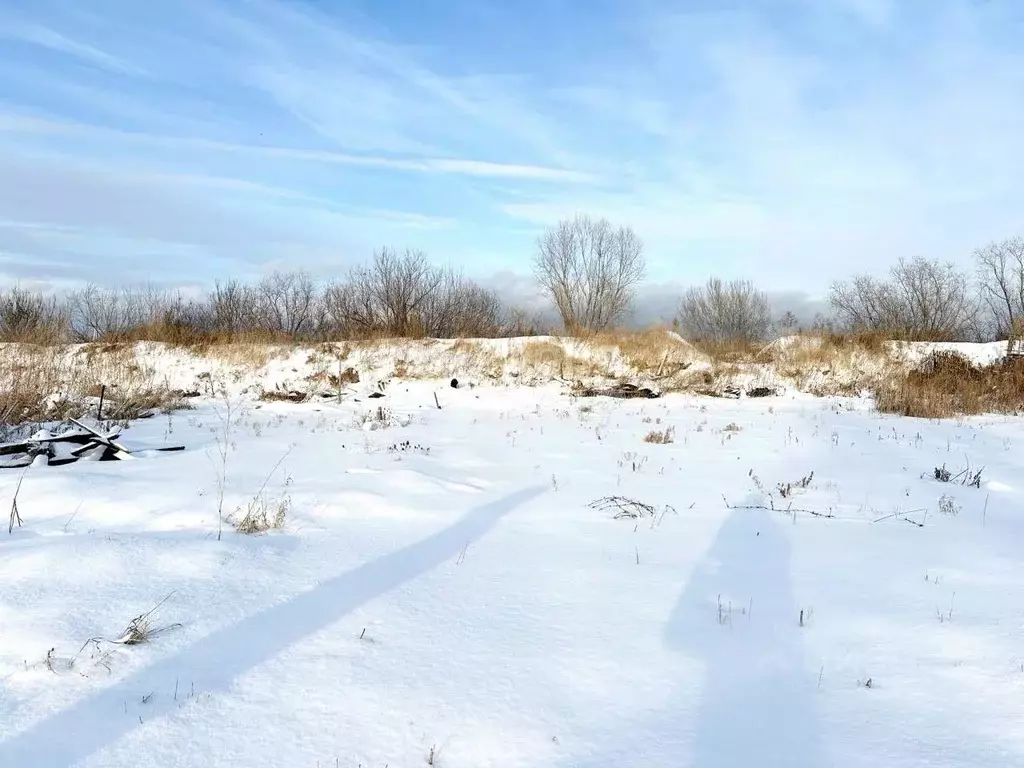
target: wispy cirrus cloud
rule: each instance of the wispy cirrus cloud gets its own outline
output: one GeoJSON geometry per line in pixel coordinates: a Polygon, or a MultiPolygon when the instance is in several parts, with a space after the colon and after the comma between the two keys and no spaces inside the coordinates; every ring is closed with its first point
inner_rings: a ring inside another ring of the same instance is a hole
{"type": "Polygon", "coordinates": [[[1006,0],[870,0],[739,2],[725,6],[646,0],[632,7],[602,1],[584,11],[570,4],[456,4],[444,8],[335,5],[275,0],[114,1],[101,14],[89,5],[42,0],[0,12],[1,67],[18,75],[0,82],[0,219],[42,229],[0,228],[0,251],[64,278],[75,253],[105,262],[111,274],[140,264],[129,252],[180,254],[154,263],[199,281],[237,270],[284,263],[339,270],[385,243],[416,245],[479,274],[526,271],[537,233],[560,217],[588,211],[634,227],[647,243],[654,281],[664,286],[704,280],[710,273],[752,277],[771,289],[818,292],[852,268],[882,270],[897,256],[918,254],[964,259],[977,244],[1024,230],[1020,136],[1024,126],[1024,57],[1017,42],[1024,9],[1006,0]]]}

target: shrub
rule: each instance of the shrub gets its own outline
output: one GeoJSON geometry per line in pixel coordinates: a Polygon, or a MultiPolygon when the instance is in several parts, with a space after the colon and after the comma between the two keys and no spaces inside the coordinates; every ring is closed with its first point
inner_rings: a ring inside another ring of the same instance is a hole
{"type": "Polygon", "coordinates": [[[956,352],[938,352],[931,355],[924,363],[901,378],[890,379],[876,386],[874,393],[877,410],[907,416],[935,419],[986,413],[1019,413],[1024,411],[1024,362],[1013,358],[990,366],[980,367],[956,352]]]}

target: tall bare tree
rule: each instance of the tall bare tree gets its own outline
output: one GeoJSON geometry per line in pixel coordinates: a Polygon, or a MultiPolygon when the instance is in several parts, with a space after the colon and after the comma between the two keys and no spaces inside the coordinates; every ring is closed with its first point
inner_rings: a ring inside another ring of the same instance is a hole
{"type": "Polygon", "coordinates": [[[979,289],[986,308],[990,314],[995,334],[1001,337],[1008,336],[1013,330],[1019,332],[1024,321],[1024,238],[1017,237],[990,244],[975,251],[974,256],[977,268],[979,289]]]}
{"type": "Polygon", "coordinates": [[[579,215],[570,220],[564,220],[540,237],[534,265],[535,274],[542,288],[555,305],[567,330],[574,332],[605,330],[622,320],[629,311],[637,286],[646,273],[643,244],[635,232],[629,227],[614,228],[608,220],[579,215]]]}
{"type": "Polygon", "coordinates": [[[710,278],[705,286],[692,288],[685,293],[680,302],[679,321],[685,335],[695,340],[720,343],[727,342],[749,343],[764,340],[768,335],[771,325],[771,307],[766,294],[756,289],[751,281],[736,280],[726,283],[718,278],[710,278]]]}

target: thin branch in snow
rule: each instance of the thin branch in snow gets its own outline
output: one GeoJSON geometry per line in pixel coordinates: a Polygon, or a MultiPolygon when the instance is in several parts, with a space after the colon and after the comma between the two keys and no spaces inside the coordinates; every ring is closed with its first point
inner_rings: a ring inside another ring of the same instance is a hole
{"type": "Polygon", "coordinates": [[[18,495],[24,478],[28,468],[26,468],[19,478],[12,501],[9,526],[9,534],[12,534],[16,523],[20,529],[23,523],[18,507],[17,502],[18,495]]]}
{"type": "Polygon", "coordinates": [[[656,507],[640,501],[621,496],[609,496],[595,500],[587,505],[591,508],[604,511],[617,510],[613,519],[620,519],[624,518],[635,519],[654,516],[656,512],[656,507]]]}

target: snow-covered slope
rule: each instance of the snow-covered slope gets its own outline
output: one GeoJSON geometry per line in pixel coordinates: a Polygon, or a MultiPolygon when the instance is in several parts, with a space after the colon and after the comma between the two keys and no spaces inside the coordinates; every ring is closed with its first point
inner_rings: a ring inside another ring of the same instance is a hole
{"type": "MultiPolygon", "coordinates": [[[[188,450],[130,461],[29,468],[17,497],[24,526],[0,533],[0,766],[41,768],[147,766],[542,768],[645,766],[767,766],[847,768],[1024,765],[1024,618],[1024,470],[1022,421],[1001,417],[937,423],[878,416],[860,401],[792,395],[764,400],[715,400],[673,394],[656,401],[573,400],[558,386],[440,389],[433,382],[392,383],[385,401],[259,404],[240,396],[137,423],[123,434],[129,446],[185,444],[188,450]],[[283,527],[258,537],[216,532],[221,445],[227,445],[225,511],[232,514],[257,495],[286,507],[283,527]],[[612,494],[648,503],[655,515],[632,521],[587,505],[612,494]],[[149,643],[113,644],[132,618],[158,606],[149,643]],[[959,469],[984,469],[978,488],[935,481],[934,467],[959,469]],[[650,444],[644,435],[672,428],[675,442],[650,444]]],[[[9,505],[21,473],[0,474],[0,504],[9,505]]]]}
{"type": "Polygon", "coordinates": [[[858,346],[832,346],[814,337],[788,337],[769,344],[754,360],[734,364],[713,360],[672,332],[652,332],[638,335],[584,340],[556,337],[456,340],[405,340],[328,344],[314,346],[222,345],[199,350],[145,342],[132,345],[81,345],[59,348],[0,345],[0,392],[23,390],[30,396],[50,398],[54,401],[97,394],[101,385],[107,385],[111,398],[129,398],[140,393],[143,400],[168,390],[207,396],[242,396],[252,400],[291,397],[317,398],[344,393],[365,393],[394,381],[446,381],[454,377],[467,384],[506,388],[558,382],[565,384],[625,381],[659,390],[716,394],[770,390],[777,393],[799,391],[820,394],[855,394],[915,366],[935,351],[956,351],[983,365],[997,361],[1005,351],[1004,344],[893,344],[875,350],[858,346]]]}

